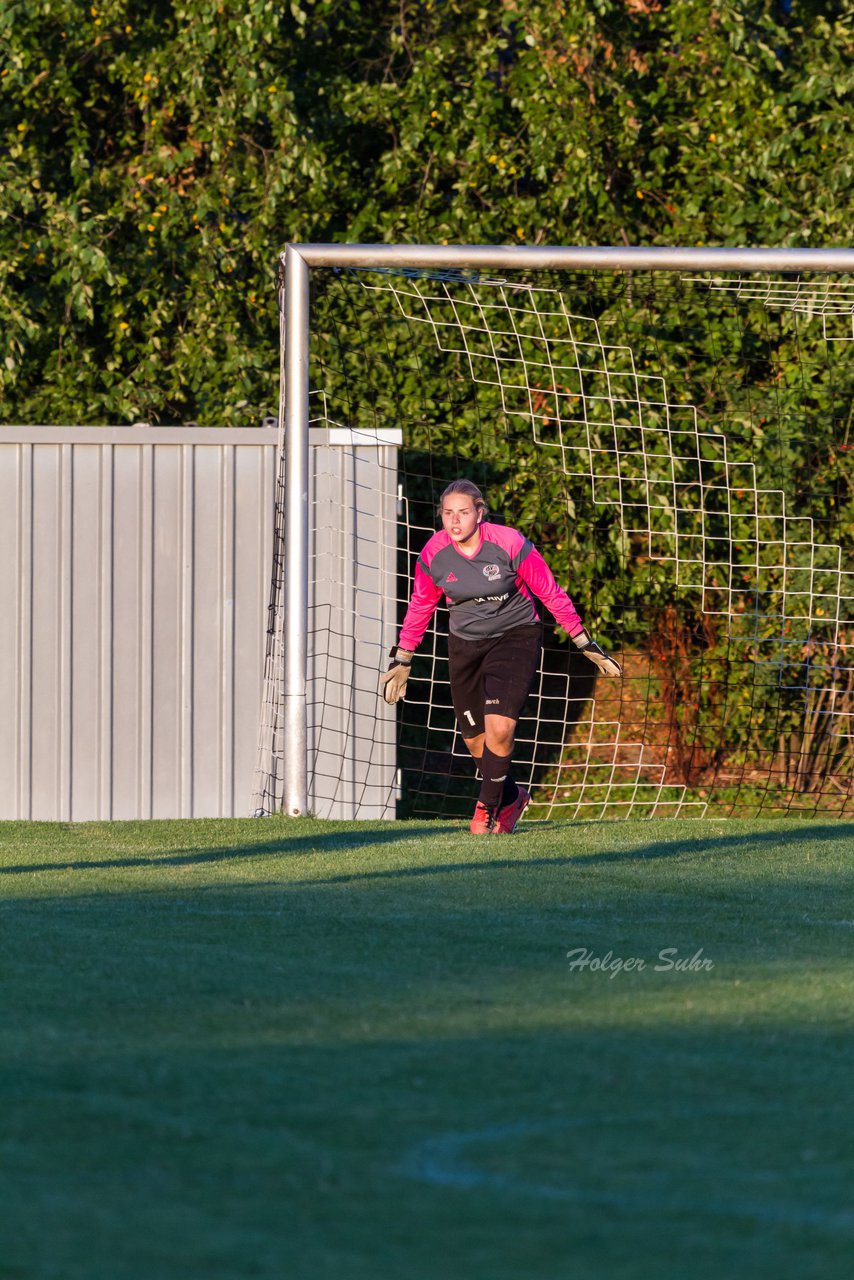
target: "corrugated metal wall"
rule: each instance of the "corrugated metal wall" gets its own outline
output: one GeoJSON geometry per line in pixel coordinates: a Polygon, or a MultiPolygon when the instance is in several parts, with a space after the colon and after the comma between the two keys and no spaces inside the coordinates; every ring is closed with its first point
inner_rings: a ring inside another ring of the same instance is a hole
{"type": "MultiPolygon", "coordinates": [[[[276,467],[275,431],[261,429],[0,427],[0,818],[64,820],[220,816],[247,814],[256,765],[272,543],[272,514],[276,467]]],[[[332,630],[346,626],[353,600],[342,598],[337,581],[323,592],[340,612],[332,630]]],[[[328,446],[329,432],[312,431],[312,444],[328,446]]],[[[334,816],[356,816],[332,796],[334,816]]],[[[327,560],[321,541],[316,562],[322,578],[327,560]]],[[[346,465],[334,460],[319,464],[322,473],[346,465]]],[[[393,744],[385,769],[393,771],[393,744]]],[[[350,753],[345,725],[344,754],[350,753]]]]}
{"type": "Polygon", "coordinates": [[[0,717],[0,817],[61,819],[216,816],[245,813],[254,769],[271,542],[270,517],[275,470],[274,435],[271,431],[138,428],[3,428],[0,432],[0,599],[6,602],[0,625],[0,717]]]}
{"type": "Polygon", "coordinates": [[[397,471],[397,430],[379,431],[376,446],[355,446],[362,433],[333,428],[329,432],[330,447],[311,449],[312,517],[310,521],[310,580],[308,702],[309,800],[312,813],[325,818],[394,819],[398,795],[396,765],[396,712],[378,696],[378,675],[388,664],[388,651],[396,639],[397,471]]]}

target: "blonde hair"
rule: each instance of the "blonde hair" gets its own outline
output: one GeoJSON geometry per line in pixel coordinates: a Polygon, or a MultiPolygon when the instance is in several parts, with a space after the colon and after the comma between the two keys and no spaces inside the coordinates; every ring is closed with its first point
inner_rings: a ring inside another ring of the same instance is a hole
{"type": "Polygon", "coordinates": [[[489,513],[487,505],[479,488],[471,481],[464,479],[458,479],[450,483],[441,495],[437,509],[437,515],[441,520],[445,499],[454,494],[461,494],[472,499],[476,508],[482,519],[487,519],[489,513]]]}

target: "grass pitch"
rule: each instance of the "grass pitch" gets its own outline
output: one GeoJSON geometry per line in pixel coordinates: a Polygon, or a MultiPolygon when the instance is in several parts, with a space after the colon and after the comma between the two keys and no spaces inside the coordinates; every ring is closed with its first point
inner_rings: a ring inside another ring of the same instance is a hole
{"type": "Polygon", "coordinates": [[[474,838],[454,823],[349,824],[271,820],[106,825],[0,824],[0,973],[2,977],[0,1161],[5,1172],[0,1277],[67,1280],[325,1280],[464,1280],[848,1277],[853,1242],[851,1029],[854,829],[851,824],[714,822],[530,825],[511,839],[474,838]]]}

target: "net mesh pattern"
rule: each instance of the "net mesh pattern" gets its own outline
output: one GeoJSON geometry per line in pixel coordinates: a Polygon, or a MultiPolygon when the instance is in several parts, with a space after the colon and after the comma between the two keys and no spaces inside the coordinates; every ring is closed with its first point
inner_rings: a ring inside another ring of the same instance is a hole
{"type": "MultiPolygon", "coordinates": [[[[395,600],[384,612],[369,573],[358,583],[362,542],[351,543],[335,564],[326,556],[319,577],[353,578],[349,609],[376,619],[347,675],[363,692],[359,734],[371,736],[358,777],[332,750],[314,755],[312,768],[347,775],[354,816],[375,814],[380,789],[387,788],[387,813],[465,816],[475,803],[475,770],[454,724],[447,673],[447,614],[441,606],[416,658],[405,701],[395,713],[372,692],[407,602],[416,557],[436,527],[435,502],[447,482],[464,475],[482,486],[494,518],[521,529],[544,555],[596,638],[624,664],[623,681],[601,679],[547,617],[542,669],[518,730],[514,774],[533,793],[533,818],[851,813],[854,800],[852,617],[851,344],[838,341],[854,310],[854,287],[848,279],[680,278],[666,273],[539,276],[534,280],[493,279],[469,273],[328,272],[315,292],[312,369],[317,421],[374,436],[391,427],[401,432],[402,447],[365,476],[366,513],[373,493],[392,493],[395,503],[376,506],[376,539],[396,555],[395,600]],[[383,755],[386,781],[377,782],[377,742],[388,743],[389,725],[396,745],[383,755]]],[[[273,626],[268,654],[267,711],[258,778],[277,774],[264,761],[275,733],[281,644],[273,626]]],[[[313,612],[311,651],[328,659],[353,624],[346,610],[313,612]]],[[[323,722],[322,681],[310,693],[312,723],[323,722]]],[[[260,809],[275,807],[275,785],[259,785],[260,809]]],[[[277,562],[271,597],[271,619],[282,568],[277,562]]]]}

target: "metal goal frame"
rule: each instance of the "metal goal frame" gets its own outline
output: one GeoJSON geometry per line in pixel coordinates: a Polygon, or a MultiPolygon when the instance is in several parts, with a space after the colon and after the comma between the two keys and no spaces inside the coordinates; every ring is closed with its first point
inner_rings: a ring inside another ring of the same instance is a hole
{"type": "Polygon", "coordinates": [[[284,653],[282,739],[287,746],[283,766],[283,812],[294,817],[308,813],[307,685],[309,605],[309,411],[310,273],[313,267],[508,271],[551,269],[599,271],[719,271],[739,273],[854,272],[854,248],[780,248],[643,247],[318,244],[291,243],[279,256],[284,285],[281,313],[282,351],[279,426],[285,461],[284,514],[285,566],[281,640],[284,653]]]}

